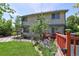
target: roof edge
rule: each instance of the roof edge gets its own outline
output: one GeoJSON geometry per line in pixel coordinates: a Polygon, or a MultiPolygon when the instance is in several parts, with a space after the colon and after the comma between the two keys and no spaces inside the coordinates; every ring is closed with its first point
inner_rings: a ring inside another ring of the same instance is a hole
{"type": "Polygon", "coordinates": [[[53,12],[51,13],[55,12],[59,12],[63,11],[64,12],[68,12],[68,9],[64,10],[60,10],[48,11],[43,12],[35,13],[30,14],[21,16],[22,17],[30,16],[32,15],[41,14],[45,13],[49,13],[53,12]]]}

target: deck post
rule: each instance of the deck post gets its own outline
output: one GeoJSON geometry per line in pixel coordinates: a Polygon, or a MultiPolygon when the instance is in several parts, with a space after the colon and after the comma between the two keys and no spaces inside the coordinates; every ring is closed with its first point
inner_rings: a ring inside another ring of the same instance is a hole
{"type": "Polygon", "coordinates": [[[76,56],[76,37],[75,35],[74,44],[74,56],[76,56]]]}
{"type": "Polygon", "coordinates": [[[70,32],[66,32],[66,45],[67,51],[66,56],[70,56],[71,54],[71,49],[69,48],[71,48],[70,44],[71,46],[71,41],[70,32]]]}

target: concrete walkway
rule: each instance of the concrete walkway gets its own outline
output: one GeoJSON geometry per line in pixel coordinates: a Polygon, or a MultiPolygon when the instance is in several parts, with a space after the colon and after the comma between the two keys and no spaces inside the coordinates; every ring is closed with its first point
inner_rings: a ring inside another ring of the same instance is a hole
{"type": "Polygon", "coordinates": [[[26,39],[12,39],[15,41],[21,41],[28,42],[32,42],[32,40],[26,39]]]}
{"type": "Polygon", "coordinates": [[[15,36],[10,36],[6,37],[0,38],[0,42],[6,42],[14,40],[12,38],[15,36]]]}
{"type": "Polygon", "coordinates": [[[31,40],[27,39],[15,39],[13,38],[17,36],[9,36],[7,37],[0,38],[0,42],[4,42],[13,41],[11,40],[16,41],[22,41],[29,42],[33,42],[31,40]]]}

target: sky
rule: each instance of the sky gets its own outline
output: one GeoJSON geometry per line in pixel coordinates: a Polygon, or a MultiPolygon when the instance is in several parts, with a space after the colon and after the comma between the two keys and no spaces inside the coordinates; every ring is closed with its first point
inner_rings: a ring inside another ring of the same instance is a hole
{"type": "MultiPolygon", "coordinates": [[[[66,18],[71,15],[75,15],[73,14],[79,10],[79,9],[71,7],[75,4],[73,3],[9,3],[11,8],[13,8],[16,12],[13,16],[15,19],[17,15],[20,15],[21,16],[30,14],[35,13],[41,12],[50,11],[57,10],[68,9],[68,12],[66,14],[66,18]]],[[[9,17],[7,13],[6,12],[3,17],[5,17],[7,20],[9,17]]]]}

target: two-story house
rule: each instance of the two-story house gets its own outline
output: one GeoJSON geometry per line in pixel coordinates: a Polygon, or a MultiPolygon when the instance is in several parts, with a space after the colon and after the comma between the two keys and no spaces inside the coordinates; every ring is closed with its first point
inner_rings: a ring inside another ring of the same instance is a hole
{"type": "Polygon", "coordinates": [[[34,22],[35,24],[35,20],[36,20],[38,15],[43,14],[45,16],[45,20],[48,21],[48,25],[51,27],[48,29],[49,32],[54,33],[59,32],[63,34],[64,34],[65,29],[64,31],[65,27],[65,25],[66,15],[65,15],[68,10],[57,10],[53,11],[43,12],[31,14],[22,16],[22,21],[23,35],[24,35],[28,34],[29,36],[30,30],[29,32],[29,28],[34,22]]]}

